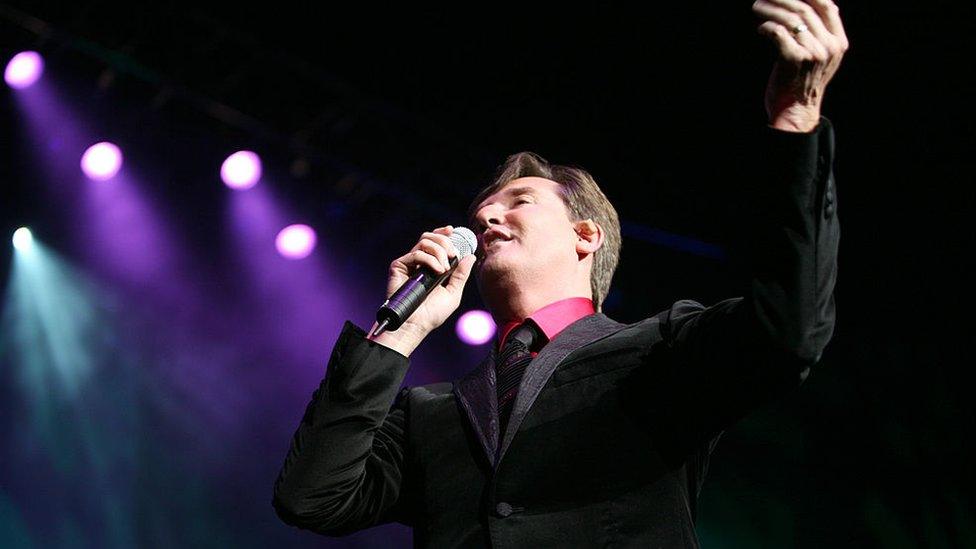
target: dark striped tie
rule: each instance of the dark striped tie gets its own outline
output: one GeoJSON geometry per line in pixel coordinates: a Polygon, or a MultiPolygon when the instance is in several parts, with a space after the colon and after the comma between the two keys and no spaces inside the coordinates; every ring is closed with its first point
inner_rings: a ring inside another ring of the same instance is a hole
{"type": "Polygon", "coordinates": [[[504,433],[507,427],[508,420],[518,392],[522,376],[526,367],[533,358],[530,349],[535,338],[535,329],[530,321],[526,321],[508,336],[504,348],[496,359],[496,383],[500,428],[500,432],[504,433]]]}

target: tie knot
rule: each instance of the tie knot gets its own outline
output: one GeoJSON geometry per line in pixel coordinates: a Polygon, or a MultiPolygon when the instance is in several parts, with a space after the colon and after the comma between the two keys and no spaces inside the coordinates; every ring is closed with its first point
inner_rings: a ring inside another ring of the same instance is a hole
{"type": "Polygon", "coordinates": [[[531,350],[536,339],[537,333],[534,324],[531,320],[526,320],[512,331],[507,340],[505,345],[506,349],[517,341],[524,345],[525,349],[531,350]]]}

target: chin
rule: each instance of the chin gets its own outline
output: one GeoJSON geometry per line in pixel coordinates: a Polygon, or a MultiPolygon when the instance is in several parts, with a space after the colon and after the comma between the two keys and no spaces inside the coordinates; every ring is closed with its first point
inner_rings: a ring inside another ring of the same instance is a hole
{"type": "Polygon", "coordinates": [[[506,277],[512,273],[512,263],[499,255],[488,255],[482,262],[477,274],[479,278],[499,278],[506,277]]]}

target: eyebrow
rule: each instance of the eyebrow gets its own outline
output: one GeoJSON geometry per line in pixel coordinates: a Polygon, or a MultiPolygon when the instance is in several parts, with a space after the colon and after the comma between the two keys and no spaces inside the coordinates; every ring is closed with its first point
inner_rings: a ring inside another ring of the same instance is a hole
{"type": "MultiPolygon", "coordinates": [[[[538,193],[535,188],[526,186],[521,187],[509,188],[502,191],[502,194],[510,197],[513,196],[517,196],[523,194],[530,194],[534,196],[538,193]]],[[[477,207],[475,213],[485,206],[486,201],[482,201],[477,207]]]]}

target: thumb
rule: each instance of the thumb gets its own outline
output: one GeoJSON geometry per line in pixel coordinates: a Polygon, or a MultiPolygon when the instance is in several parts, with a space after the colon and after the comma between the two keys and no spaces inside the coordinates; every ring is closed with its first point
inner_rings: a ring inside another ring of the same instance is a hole
{"type": "Polygon", "coordinates": [[[446,288],[453,292],[461,292],[471,272],[473,265],[477,259],[475,254],[470,254],[462,258],[452,273],[446,288]]]}

